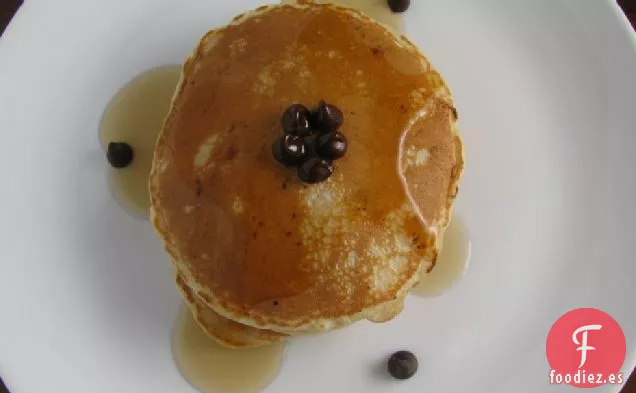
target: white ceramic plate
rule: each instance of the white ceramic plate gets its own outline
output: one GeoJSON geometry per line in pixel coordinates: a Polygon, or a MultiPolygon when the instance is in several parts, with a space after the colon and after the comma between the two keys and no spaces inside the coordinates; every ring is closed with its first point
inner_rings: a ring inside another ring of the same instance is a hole
{"type": "MultiPolygon", "coordinates": [[[[436,299],[409,298],[401,317],[385,325],[364,323],[324,336],[293,341],[280,376],[267,392],[541,392],[550,390],[544,340],[551,325],[562,313],[577,307],[598,307],[616,318],[627,335],[627,358],[622,372],[629,373],[636,361],[636,328],[634,238],[636,179],[632,171],[636,137],[634,111],[636,100],[636,47],[633,34],[617,6],[611,0],[416,0],[406,15],[407,32],[446,77],[456,97],[467,154],[467,167],[457,208],[472,231],[473,257],[467,277],[452,291],[436,299]],[[420,355],[421,370],[412,380],[400,383],[383,378],[377,371],[386,354],[405,346],[420,355]]],[[[180,62],[207,29],[226,23],[233,15],[261,4],[258,0],[213,1],[209,0],[27,0],[0,41],[1,206],[0,319],[0,373],[13,393],[192,392],[170,359],[169,334],[179,303],[168,261],[147,222],[129,217],[112,199],[107,188],[105,162],[97,142],[97,128],[103,109],[116,90],[138,73],[157,65],[180,62]]],[[[598,392],[617,392],[620,386],[604,386],[598,392]]]]}

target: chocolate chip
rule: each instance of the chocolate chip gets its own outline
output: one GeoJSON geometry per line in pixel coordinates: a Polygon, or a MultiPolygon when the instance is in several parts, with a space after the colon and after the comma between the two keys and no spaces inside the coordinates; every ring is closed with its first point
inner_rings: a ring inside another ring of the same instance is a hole
{"type": "Polygon", "coordinates": [[[303,182],[312,184],[321,182],[327,180],[332,175],[334,168],[333,161],[322,159],[321,158],[313,157],[303,163],[298,169],[298,176],[303,182]]]}
{"type": "Polygon", "coordinates": [[[348,144],[347,138],[343,134],[339,132],[331,132],[320,136],[317,141],[316,146],[317,153],[323,157],[328,159],[335,160],[340,158],[344,156],[347,150],[348,144]]]}
{"type": "Polygon", "coordinates": [[[403,380],[411,378],[416,372],[418,368],[418,361],[414,354],[408,351],[398,351],[391,355],[388,361],[388,370],[391,375],[396,379],[403,380]]]}
{"type": "Polygon", "coordinates": [[[287,134],[277,139],[272,146],[272,152],[275,159],[284,165],[289,166],[293,166],[298,165],[303,162],[307,155],[307,148],[306,143],[301,137],[291,134],[287,134]]]}
{"type": "Polygon", "coordinates": [[[458,120],[458,112],[456,108],[455,107],[451,107],[451,111],[455,120],[458,120]]]}
{"type": "Polygon", "coordinates": [[[293,104],[285,110],[282,116],[282,126],[285,133],[301,136],[305,136],[310,134],[310,120],[311,114],[308,108],[300,104],[293,104]]]}
{"type": "Polygon", "coordinates": [[[134,153],[132,147],[128,144],[124,142],[110,142],[107,147],[107,159],[112,167],[117,168],[123,168],[128,166],[132,162],[134,157],[134,153]]]}
{"type": "Polygon", "coordinates": [[[320,101],[319,106],[313,117],[313,122],[312,126],[324,132],[330,132],[335,131],[342,126],[344,120],[343,113],[336,106],[329,104],[324,101],[320,101]]]}
{"type": "Polygon", "coordinates": [[[388,0],[388,4],[392,12],[399,13],[406,11],[409,8],[410,4],[410,0],[388,0]]]}

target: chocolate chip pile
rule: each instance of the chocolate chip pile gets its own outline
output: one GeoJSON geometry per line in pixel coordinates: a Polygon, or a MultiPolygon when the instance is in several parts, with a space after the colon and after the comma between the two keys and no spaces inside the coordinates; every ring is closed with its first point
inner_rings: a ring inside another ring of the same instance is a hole
{"type": "Polygon", "coordinates": [[[343,113],[335,106],[321,101],[316,111],[312,112],[302,104],[294,104],[288,107],[284,112],[281,119],[284,134],[274,142],[272,149],[274,157],[277,161],[288,167],[297,167],[298,176],[303,182],[312,184],[327,180],[333,174],[334,168],[333,161],[343,157],[347,150],[348,142],[345,136],[338,131],[344,121],[343,113]]]}

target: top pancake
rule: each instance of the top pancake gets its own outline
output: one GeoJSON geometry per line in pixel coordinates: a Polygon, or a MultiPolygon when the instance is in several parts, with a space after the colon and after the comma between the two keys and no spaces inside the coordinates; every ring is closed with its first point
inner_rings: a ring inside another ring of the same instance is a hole
{"type": "Polygon", "coordinates": [[[463,164],[461,140],[454,130],[453,104],[447,86],[413,44],[355,10],[334,5],[270,5],[238,17],[225,28],[209,32],[183,66],[183,76],[157,145],[150,180],[152,222],[188,286],[216,313],[246,325],[283,332],[327,330],[361,319],[386,320],[399,311],[406,291],[415,283],[420,267],[430,268],[438,255],[438,235],[448,223],[463,164]],[[282,134],[280,119],[285,108],[295,102],[315,107],[321,99],[336,105],[345,113],[342,131],[350,141],[347,156],[337,161],[334,175],[326,183],[303,185],[292,169],[285,168],[272,159],[271,144],[282,134]]]}

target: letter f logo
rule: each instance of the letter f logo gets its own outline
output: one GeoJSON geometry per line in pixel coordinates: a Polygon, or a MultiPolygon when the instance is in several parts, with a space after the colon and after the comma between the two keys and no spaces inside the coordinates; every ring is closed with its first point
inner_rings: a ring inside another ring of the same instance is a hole
{"type": "Polygon", "coordinates": [[[580,327],[573,332],[572,338],[573,342],[577,345],[581,345],[575,350],[581,351],[581,362],[578,368],[580,369],[586,362],[586,356],[588,350],[594,350],[597,348],[587,345],[588,341],[588,331],[593,330],[600,330],[602,327],[602,325],[586,325],[580,327]],[[577,337],[579,333],[582,333],[582,338],[580,343],[577,337]]]}

